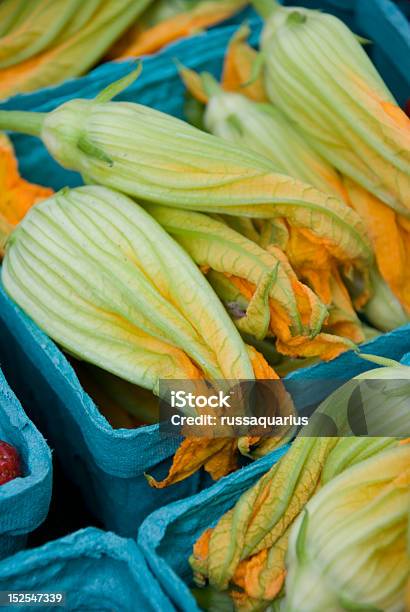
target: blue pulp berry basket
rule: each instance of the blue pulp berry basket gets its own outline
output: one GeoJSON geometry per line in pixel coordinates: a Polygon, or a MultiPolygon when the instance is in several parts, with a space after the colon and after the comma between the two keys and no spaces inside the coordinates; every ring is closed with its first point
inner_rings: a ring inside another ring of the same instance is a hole
{"type": "Polygon", "coordinates": [[[51,453],[44,439],[25,413],[21,405],[10,388],[0,369],[0,440],[7,442],[16,448],[21,458],[23,472],[22,476],[0,486],[0,558],[10,555],[24,547],[29,533],[39,526],[47,516],[50,502],[52,485],[52,470],[51,453]]]}
{"type": "MultiPolygon", "coordinates": [[[[160,438],[157,426],[144,427],[134,431],[112,429],[82,388],[74,372],[61,352],[8,298],[0,287],[0,333],[1,341],[0,352],[7,356],[13,367],[8,376],[35,420],[47,436],[59,456],[67,474],[79,485],[90,509],[106,527],[126,536],[135,536],[138,525],[155,508],[197,492],[206,482],[197,475],[165,490],[152,490],[146,483],[144,473],[149,472],[158,478],[166,473],[176,445],[160,438]]],[[[117,98],[128,101],[137,101],[179,117],[183,116],[184,90],[174,62],[175,58],[194,70],[208,70],[218,77],[222,68],[224,49],[238,26],[229,25],[177,42],[158,54],[144,59],[144,69],[141,77],[117,98]]],[[[343,18],[356,32],[373,40],[369,52],[398,99],[402,102],[410,95],[410,29],[404,14],[389,0],[316,0],[309,0],[299,4],[326,9],[343,18]]],[[[92,98],[105,86],[128,73],[134,65],[131,61],[105,63],[86,76],[30,94],[17,96],[0,104],[1,109],[49,111],[67,100],[78,97],[92,98]]],[[[49,155],[41,143],[32,137],[14,135],[13,139],[23,175],[28,179],[58,189],[66,185],[73,186],[82,183],[79,175],[61,168],[49,155]]],[[[249,24],[252,29],[251,43],[257,45],[262,22],[252,11],[248,11],[249,24]]]]}
{"type": "MultiPolygon", "coordinates": [[[[47,610],[69,610],[73,612],[108,611],[134,612],[138,610],[145,612],[176,612],[175,608],[164,593],[148,567],[138,546],[133,540],[122,538],[112,533],[92,528],[88,528],[49,543],[41,547],[20,552],[0,562],[0,590],[13,592],[30,591],[35,593],[62,594],[66,597],[63,605],[47,605],[47,610]]],[[[27,610],[27,605],[15,603],[4,609],[15,610],[27,610]]]]}
{"type": "Polygon", "coordinates": [[[36,422],[57,454],[66,473],[81,489],[89,509],[105,527],[125,536],[136,536],[138,526],[144,517],[160,505],[192,494],[200,488],[200,478],[198,474],[183,482],[163,491],[153,489],[148,485],[144,474],[148,472],[158,478],[164,477],[170,465],[170,459],[178,445],[178,440],[161,438],[157,425],[132,429],[113,429],[81,386],[75,373],[68,361],[53,342],[8,298],[0,285],[0,356],[10,382],[27,408],[31,418],[36,422]]]}
{"type": "Polygon", "coordinates": [[[178,501],[157,510],[144,521],[139,530],[138,542],[151,569],[178,610],[185,612],[193,612],[199,609],[190,591],[192,584],[192,571],[188,562],[194,543],[207,528],[214,526],[220,517],[235,504],[239,497],[249,488],[285,454],[289,447],[285,446],[261,459],[225,477],[207,489],[187,499],[178,501]]]}
{"type": "MultiPolygon", "coordinates": [[[[234,506],[240,496],[277,462],[289,447],[284,447],[227,476],[209,488],[188,499],[178,501],[157,510],[144,521],[139,530],[138,541],[153,572],[178,609],[184,612],[191,612],[199,609],[190,591],[192,584],[192,572],[188,560],[195,542],[206,529],[215,525],[225,512],[234,506]]],[[[346,377],[347,371],[351,377],[378,366],[372,363],[359,358],[353,353],[349,351],[333,361],[294,372],[284,380],[291,381],[300,381],[306,389],[307,398],[315,381],[330,381],[323,391],[324,397],[338,387],[338,381],[346,377]]],[[[363,344],[363,352],[388,357],[410,366],[410,325],[363,344]]],[[[318,388],[315,384],[314,388],[316,396],[318,388]]]]}

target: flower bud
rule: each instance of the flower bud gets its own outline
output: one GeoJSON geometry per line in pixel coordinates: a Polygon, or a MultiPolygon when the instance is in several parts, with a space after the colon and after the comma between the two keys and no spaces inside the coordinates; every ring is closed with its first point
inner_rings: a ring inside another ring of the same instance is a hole
{"type": "Polygon", "coordinates": [[[377,454],[368,459],[353,466],[325,485],[309,502],[291,531],[287,559],[288,575],[286,581],[286,597],[283,607],[284,612],[351,609],[392,611],[404,610],[405,589],[410,569],[406,540],[408,530],[410,495],[410,444],[404,444],[377,454]]]}
{"type": "Polygon", "coordinates": [[[89,186],[60,192],[32,209],[9,238],[2,270],[2,278],[6,291],[45,332],[70,353],[134,383],[158,393],[159,378],[253,378],[253,372],[246,348],[219,300],[191,259],[145,211],[126,197],[103,187],[89,186]]]}

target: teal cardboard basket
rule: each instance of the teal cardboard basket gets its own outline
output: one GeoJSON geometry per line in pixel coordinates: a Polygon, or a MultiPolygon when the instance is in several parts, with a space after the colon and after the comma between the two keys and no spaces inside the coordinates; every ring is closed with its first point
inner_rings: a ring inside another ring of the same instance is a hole
{"type": "MultiPolygon", "coordinates": [[[[52,611],[68,610],[72,612],[136,612],[176,612],[175,608],[160,587],[146,563],[136,543],[132,540],[123,538],[111,533],[92,528],[87,528],[38,548],[23,551],[0,562],[0,590],[17,593],[24,591],[53,595],[63,595],[63,605],[43,604],[35,607],[52,611]]],[[[3,609],[12,610],[27,610],[27,605],[16,603],[3,609]]]]}
{"type": "Polygon", "coordinates": [[[233,506],[242,494],[249,488],[284,455],[288,447],[286,446],[271,453],[265,457],[225,477],[207,489],[185,500],[181,500],[159,509],[147,518],[141,526],[138,535],[138,542],[151,569],[177,609],[183,612],[193,612],[199,609],[190,591],[192,585],[192,572],[188,562],[194,543],[207,528],[214,526],[220,517],[233,506]]]}
{"type": "Polygon", "coordinates": [[[57,453],[66,475],[80,488],[89,509],[105,527],[127,537],[136,536],[138,526],[145,516],[161,505],[195,493],[199,488],[200,478],[198,473],[185,481],[165,490],[157,490],[149,487],[144,474],[149,473],[158,478],[164,477],[170,466],[171,458],[180,442],[175,439],[165,439],[161,437],[157,425],[131,429],[113,429],[81,386],[75,373],[68,361],[53,342],[8,298],[0,284],[0,356],[10,382],[27,408],[30,416],[46,436],[53,450],[57,453]]]}
{"type": "MultiPolygon", "coordinates": [[[[192,585],[192,572],[188,560],[194,544],[200,535],[208,528],[214,526],[226,511],[233,507],[241,495],[249,488],[280,459],[288,447],[284,447],[266,456],[224,478],[209,488],[188,499],[179,501],[157,510],[144,521],[139,530],[138,541],[150,567],[163,587],[178,609],[184,612],[191,612],[199,609],[190,591],[192,585]]],[[[331,381],[330,386],[326,386],[325,395],[333,391],[342,379],[355,376],[367,370],[377,367],[375,364],[359,358],[353,352],[348,352],[333,361],[297,371],[287,377],[285,381],[299,381],[306,389],[306,397],[309,397],[310,385],[316,381],[331,381]]],[[[363,345],[363,352],[385,356],[410,366],[410,325],[363,345]]],[[[317,396],[317,384],[315,390],[317,396]]]]}
{"type": "Polygon", "coordinates": [[[18,400],[10,388],[0,369],[0,439],[12,445],[18,450],[22,463],[23,475],[0,486],[0,559],[9,555],[23,548],[26,544],[28,535],[42,523],[48,514],[52,485],[52,470],[51,453],[43,437],[27,416],[18,400]]]}

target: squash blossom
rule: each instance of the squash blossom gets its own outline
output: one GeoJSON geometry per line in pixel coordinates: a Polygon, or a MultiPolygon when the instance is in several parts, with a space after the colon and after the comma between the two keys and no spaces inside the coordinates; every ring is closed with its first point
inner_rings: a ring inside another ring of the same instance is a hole
{"type": "MultiPolygon", "coordinates": [[[[285,562],[291,530],[297,518],[317,491],[349,468],[401,444],[399,440],[405,430],[409,430],[408,400],[410,381],[410,368],[377,357],[367,356],[373,361],[388,365],[361,374],[332,393],[316,410],[308,425],[303,428],[285,455],[252,487],[241,496],[233,508],[223,515],[215,527],[206,530],[196,543],[190,561],[198,587],[207,583],[216,591],[229,591],[237,610],[262,609],[281,595],[287,571],[285,562]],[[353,435],[348,416],[350,399],[358,384],[362,393],[365,418],[371,425],[371,437],[357,437],[353,435]],[[323,418],[331,417],[338,434],[333,437],[323,436],[323,418]],[[364,380],[386,381],[385,388],[363,385],[364,380]],[[398,381],[397,388],[392,389],[391,379],[398,381]],[[390,437],[384,436],[387,430],[390,437]]],[[[306,609],[299,604],[291,610],[306,609]]],[[[317,606],[314,610],[331,608],[317,606]]]]}
{"type": "MultiPolygon", "coordinates": [[[[263,79],[260,73],[255,73],[255,64],[257,67],[257,53],[247,42],[250,32],[250,28],[243,24],[233,35],[228,45],[225,55],[223,69],[221,79],[221,84],[224,91],[239,92],[248,98],[256,102],[268,102],[268,98],[266,92],[263,79]]],[[[202,100],[206,104],[208,100],[206,94],[202,100]]],[[[195,75],[194,71],[187,71],[193,76],[195,75]]],[[[203,91],[202,87],[199,88],[203,91]]]]}
{"type": "MultiPolygon", "coordinates": [[[[364,312],[368,320],[384,332],[407,323],[410,310],[409,303],[410,280],[408,274],[406,246],[409,242],[408,231],[408,220],[351,180],[341,176],[325,159],[318,154],[295,124],[289,121],[276,105],[253,104],[249,101],[266,102],[266,91],[259,75],[257,79],[253,73],[258,61],[256,52],[246,42],[250,30],[242,26],[233,37],[226,54],[222,81],[223,93],[214,86],[207,75],[206,80],[190,70],[182,69],[181,74],[188,89],[195,97],[207,105],[204,119],[205,127],[213,133],[250,147],[272,159],[276,169],[313,185],[322,191],[335,194],[356,210],[363,220],[372,242],[377,262],[370,272],[370,294],[355,299],[356,306],[364,312]],[[228,96],[227,91],[245,94],[250,100],[245,101],[242,95],[228,96]]],[[[311,258],[310,266],[302,240],[294,229],[290,232],[298,237],[292,241],[298,248],[294,255],[292,264],[299,267],[323,300],[331,291],[330,283],[337,291],[332,297],[333,332],[340,333],[341,324],[352,339],[360,332],[354,319],[354,311],[343,296],[345,292],[337,277],[332,279],[324,267],[318,272],[318,257],[311,258]],[[299,249],[304,253],[303,260],[298,253],[299,249]]],[[[270,222],[266,222],[265,236],[269,235],[270,222]]]]}
{"type": "Polygon", "coordinates": [[[50,152],[62,165],[80,172],[86,182],[102,184],[145,201],[178,208],[248,217],[271,218],[286,218],[288,223],[307,233],[312,240],[320,242],[322,249],[347,268],[354,266],[366,267],[372,259],[372,251],[362,223],[356,212],[337,199],[288,176],[273,172],[271,162],[262,156],[201,131],[175,118],[139,104],[108,101],[136,77],[134,72],[98,95],[97,100],[72,100],[48,114],[0,111],[0,127],[40,136],[50,152]]]}
{"type": "Polygon", "coordinates": [[[11,142],[4,134],[0,134],[0,259],[4,252],[4,248],[7,237],[14,227],[24,216],[31,206],[52,194],[52,190],[48,188],[32,184],[21,178],[18,171],[18,167],[11,142]]]}
{"type": "Polygon", "coordinates": [[[143,13],[133,27],[128,30],[124,36],[119,39],[109,53],[109,59],[119,59],[129,57],[136,57],[156,52],[164,46],[180,38],[194,34],[203,29],[214,25],[228,18],[245,7],[249,0],[157,0],[143,13]]]}
{"type": "MultiPolygon", "coordinates": [[[[298,178],[304,182],[313,185],[322,192],[331,194],[342,200],[346,200],[346,189],[340,176],[306,141],[292,125],[282,111],[271,103],[254,101],[241,93],[242,87],[238,83],[236,91],[226,91],[223,81],[220,86],[210,73],[197,74],[191,70],[181,67],[180,72],[184,82],[190,92],[207,103],[203,119],[205,128],[213,134],[242,146],[244,145],[271,160],[274,171],[298,178]]],[[[229,61],[227,55],[225,62],[229,61]]]]}
{"type": "MultiPolygon", "coordinates": [[[[260,92],[264,90],[263,85],[252,76],[252,68],[257,62],[257,53],[245,42],[249,32],[247,28],[240,28],[233,38],[226,53],[221,87],[207,72],[200,75],[181,66],[180,73],[190,93],[198,100],[206,105],[203,120],[204,127],[213,134],[253,149],[272,160],[275,171],[285,173],[313,185],[322,191],[332,194],[353,206],[365,222],[370,236],[373,239],[372,220],[365,214],[366,208],[357,206],[352,191],[339,174],[326,160],[319,155],[277,106],[257,102],[264,97],[260,92]],[[259,93],[245,84],[251,81],[259,93]]],[[[323,251],[310,244],[295,228],[286,228],[287,236],[280,244],[290,258],[292,264],[298,274],[309,283],[323,301],[331,304],[328,328],[335,333],[346,336],[357,342],[363,341],[363,332],[345,285],[338,271],[323,251]]],[[[381,246],[388,242],[386,223],[376,224],[382,230],[383,242],[372,240],[379,267],[388,284],[383,281],[374,265],[371,270],[369,288],[354,298],[355,305],[363,311],[370,322],[384,332],[407,323],[408,316],[400,304],[406,305],[405,294],[410,283],[402,278],[402,283],[389,282],[394,275],[396,279],[407,270],[402,257],[398,258],[395,252],[385,253],[381,246]]],[[[278,244],[278,237],[270,221],[262,222],[264,244],[271,239],[278,244]]],[[[385,211],[385,217],[397,217],[387,206],[380,202],[385,211]]],[[[392,228],[388,234],[397,245],[392,228]]],[[[363,189],[368,198],[376,199],[363,189]]],[[[399,254],[406,255],[402,248],[399,254]]]]}
{"type": "Polygon", "coordinates": [[[410,489],[410,444],[405,444],[376,455],[350,468],[322,488],[309,502],[290,532],[287,560],[286,598],[282,609],[286,612],[348,609],[396,611],[405,609],[405,590],[410,571],[410,560],[407,548],[407,535],[409,527],[410,489]]]}
{"type": "Polygon", "coordinates": [[[6,0],[0,3],[0,98],[5,98],[18,93],[31,91],[63,81],[68,78],[84,74],[100,60],[113,43],[135,20],[153,0],[40,0],[6,0]]]}
{"type": "Polygon", "coordinates": [[[265,64],[265,84],[270,99],[297,125],[308,142],[337,169],[400,214],[410,218],[410,120],[397,104],[357,39],[345,24],[334,16],[317,11],[296,7],[285,8],[272,0],[258,0],[255,4],[267,18],[261,40],[261,48],[265,64]]]}
{"type": "Polygon", "coordinates": [[[211,378],[253,378],[253,373],[246,350],[224,309],[190,258],[145,211],[126,197],[101,187],[92,186],[59,192],[30,211],[12,234],[8,242],[2,272],[5,289],[43,329],[72,354],[83,359],[87,356],[97,365],[142,387],[157,390],[159,371],[154,363],[148,368],[136,350],[132,360],[125,350],[114,359],[103,346],[111,335],[113,344],[119,351],[121,343],[132,348],[133,340],[148,334],[153,337],[153,349],[170,347],[170,354],[163,353],[169,368],[162,370],[163,377],[177,378],[185,372],[190,373],[198,369],[211,378]],[[101,323],[101,340],[95,330],[89,334],[84,331],[91,316],[101,323]],[[116,341],[116,327],[113,313],[117,313],[121,327],[116,341]],[[78,307],[79,311],[74,329],[69,331],[71,322],[78,307]],[[192,294],[192,302],[184,301],[183,294],[192,294]],[[181,350],[189,356],[179,360],[181,350]],[[112,288],[109,283],[109,274],[113,279],[112,288]],[[179,347],[173,355],[172,345],[179,347]],[[161,257],[160,245],[166,256],[161,257]],[[39,283],[43,271],[44,281],[39,283]],[[209,325],[208,333],[202,330],[209,325]],[[55,282],[55,297],[52,291],[55,282]],[[121,240],[121,229],[125,235],[121,240]],[[97,310],[101,309],[101,320],[97,310]]]}
{"type": "Polygon", "coordinates": [[[320,356],[324,359],[330,359],[354,345],[344,338],[320,332],[328,313],[326,308],[309,288],[298,280],[285,256],[279,249],[274,247],[266,250],[228,226],[222,221],[203,214],[150,205],[147,210],[184,248],[207,275],[209,281],[230,312],[239,330],[259,341],[272,334],[277,340],[276,345],[279,352],[292,356],[320,356]]]}
{"type": "MultiPolygon", "coordinates": [[[[182,67],[181,74],[190,91],[194,94],[208,101],[204,117],[204,124],[208,131],[232,142],[249,147],[272,161],[272,166],[275,171],[288,174],[313,185],[319,189],[341,199],[346,199],[346,190],[340,177],[334,169],[321,159],[292,126],[280,110],[268,104],[257,103],[238,93],[226,92],[216,83],[211,75],[205,74],[201,77],[182,67]]],[[[268,220],[260,228],[261,234],[254,239],[266,246],[271,243],[282,248],[287,254],[294,269],[330,307],[330,315],[327,324],[328,330],[336,334],[343,335],[360,344],[364,338],[360,323],[348,293],[335,263],[320,243],[311,240],[309,235],[283,222],[286,238],[278,240],[276,229],[268,220]]]]}
{"type": "MultiPolygon", "coordinates": [[[[101,368],[127,381],[158,394],[159,379],[229,379],[278,378],[254,349],[247,348],[218,298],[187,253],[138,205],[126,197],[103,187],[89,186],[62,191],[31,209],[8,239],[2,270],[2,280],[7,292],[42,329],[71,355],[101,368]]],[[[158,487],[186,478],[203,465],[217,478],[234,469],[238,440],[230,438],[186,438],[177,451],[170,474],[158,487]]]]}
{"type": "Polygon", "coordinates": [[[410,220],[406,217],[397,213],[372,194],[347,178],[345,182],[351,204],[365,222],[370,237],[372,241],[377,262],[380,273],[386,282],[383,287],[378,279],[374,279],[373,285],[378,284],[381,292],[387,294],[385,299],[377,299],[374,304],[369,303],[366,311],[372,321],[372,313],[367,311],[373,309],[383,309],[382,313],[378,313],[377,320],[389,322],[389,313],[393,315],[393,322],[400,320],[400,309],[402,319],[410,317],[410,271],[408,263],[410,256],[410,220]],[[396,304],[393,298],[392,293],[397,297],[396,304]]]}

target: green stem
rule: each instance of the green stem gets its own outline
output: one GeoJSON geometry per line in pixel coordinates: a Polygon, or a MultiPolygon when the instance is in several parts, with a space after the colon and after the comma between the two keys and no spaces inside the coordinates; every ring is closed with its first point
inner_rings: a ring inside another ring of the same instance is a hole
{"type": "Polygon", "coordinates": [[[13,230],[13,226],[0,215],[0,261],[4,256],[6,243],[9,237],[13,230]]]}
{"type": "Polygon", "coordinates": [[[264,19],[269,18],[272,13],[279,8],[281,8],[281,4],[276,0],[252,0],[252,5],[253,3],[254,8],[260,15],[264,19]]]}
{"type": "Polygon", "coordinates": [[[47,113],[43,113],[20,111],[0,111],[0,130],[4,130],[22,133],[30,135],[39,136],[41,135],[42,125],[47,113]]]}
{"type": "Polygon", "coordinates": [[[374,363],[381,366],[386,367],[394,367],[405,368],[408,366],[404,366],[397,361],[392,359],[376,355],[363,353],[359,351],[357,353],[358,357],[374,363]]]}

